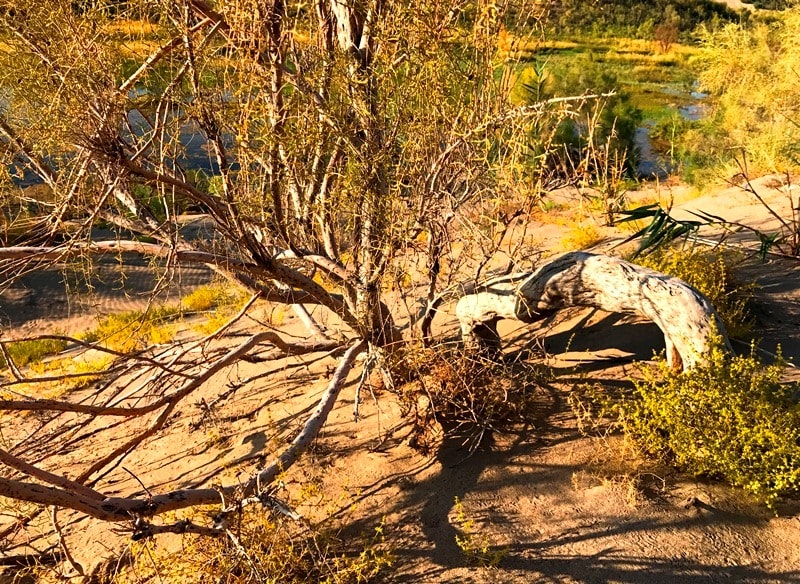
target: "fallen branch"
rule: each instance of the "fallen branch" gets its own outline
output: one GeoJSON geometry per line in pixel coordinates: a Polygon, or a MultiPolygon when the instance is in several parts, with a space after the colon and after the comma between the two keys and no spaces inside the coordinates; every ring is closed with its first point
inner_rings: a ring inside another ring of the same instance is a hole
{"type": "MultiPolygon", "coordinates": [[[[317,406],[301,431],[287,448],[265,468],[250,478],[243,486],[234,485],[217,489],[182,489],[146,498],[113,497],[100,500],[77,493],[74,489],[49,487],[34,483],[13,480],[0,477],[0,496],[45,505],[54,505],[75,510],[95,518],[108,521],[124,521],[137,517],[149,517],[170,511],[193,506],[219,504],[221,500],[250,497],[261,492],[269,486],[279,474],[287,470],[310,445],[326,421],[355,361],[355,357],[367,348],[367,342],[359,339],[344,354],[317,406]]],[[[255,339],[268,333],[262,333],[251,338],[247,344],[251,347],[255,339]]],[[[158,419],[164,418],[166,412],[171,411],[172,404],[158,419]]]]}
{"type": "Polygon", "coordinates": [[[635,265],[615,257],[584,252],[572,252],[559,257],[530,274],[498,279],[474,294],[463,297],[457,304],[456,312],[461,324],[462,336],[467,344],[479,349],[498,350],[500,341],[496,322],[504,318],[530,323],[540,320],[563,308],[575,306],[594,307],[608,312],[635,314],[652,320],[664,333],[668,365],[676,369],[689,369],[701,362],[714,335],[719,335],[726,347],[730,347],[724,327],[716,312],[706,298],[682,280],[635,265]]]}
{"type": "Polygon", "coordinates": [[[278,347],[279,351],[274,357],[292,355],[293,356],[322,351],[333,351],[342,345],[341,341],[327,340],[315,342],[289,343],[282,339],[276,332],[264,331],[253,336],[214,363],[211,367],[198,376],[182,375],[190,378],[181,388],[147,405],[135,407],[79,404],[49,399],[13,400],[0,400],[0,411],[55,411],[79,413],[97,416],[138,417],[158,410],[170,403],[179,401],[199,387],[219,370],[231,364],[257,345],[268,342],[278,347]]]}

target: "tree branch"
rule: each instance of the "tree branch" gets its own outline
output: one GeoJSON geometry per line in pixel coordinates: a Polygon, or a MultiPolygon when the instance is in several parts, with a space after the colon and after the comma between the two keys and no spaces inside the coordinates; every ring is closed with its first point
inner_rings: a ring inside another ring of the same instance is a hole
{"type": "MultiPolygon", "coordinates": [[[[301,431],[287,448],[268,466],[256,474],[243,486],[236,485],[215,489],[183,489],[142,499],[116,497],[99,500],[79,494],[73,490],[48,487],[33,483],[12,480],[0,477],[0,495],[44,505],[54,505],[72,509],[102,520],[113,521],[124,521],[134,517],[147,517],[191,506],[219,504],[223,498],[246,497],[262,491],[281,473],[287,470],[309,446],[326,421],[354,363],[356,356],[367,348],[367,342],[359,339],[344,354],[317,406],[301,431]]],[[[158,418],[164,418],[170,408],[158,418]]]]}

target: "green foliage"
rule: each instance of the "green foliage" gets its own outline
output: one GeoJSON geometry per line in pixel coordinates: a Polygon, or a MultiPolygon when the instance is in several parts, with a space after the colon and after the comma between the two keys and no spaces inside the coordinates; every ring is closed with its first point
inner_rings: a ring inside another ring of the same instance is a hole
{"type": "Polygon", "coordinates": [[[717,311],[730,337],[737,338],[744,337],[752,330],[753,324],[747,305],[753,296],[754,284],[737,282],[732,273],[732,267],[735,257],[730,254],[726,255],[719,251],[706,251],[691,247],[661,247],[652,254],[636,259],[637,263],[663,273],[677,277],[687,282],[705,296],[717,311]]]}
{"type": "Polygon", "coordinates": [[[628,210],[619,211],[623,218],[619,220],[619,223],[644,221],[649,220],[648,224],[635,232],[622,243],[627,243],[641,237],[639,248],[632,255],[632,259],[646,253],[650,253],[675,240],[696,232],[702,222],[690,220],[676,220],[657,203],[628,210]]]}
{"type": "MultiPolygon", "coordinates": [[[[763,365],[753,354],[730,358],[719,345],[710,351],[706,363],[687,372],[675,373],[662,362],[658,368],[643,368],[643,379],[634,381],[633,391],[612,397],[592,387],[578,400],[599,405],[599,413],[611,416],[619,427],[647,452],[698,476],[721,479],[747,490],[772,508],[781,497],[800,493],[800,387],[796,384],[780,384],[780,378],[784,367],[781,362],[771,365],[763,365]]],[[[592,405],[582,408],[585,413],[592,405]]]]}
{"type": "Polygon", "coordinates": [[[752,4],[757,8],[769,10],[783,10],[787,8],[792,4],[792,0],[752,0],[752,4]]]}
{"type": "Polygon", "coordinates": [[[554,139],[545,145],[549,152],[536,152],[546,159],[545,165],[564,179],[578,178],[589,184],[603,183],[611,169],[624,168],[629,174],[634,171],[636,164],[635,132],[642,119],[642,111],[631,102],[630,94],[621,90],[617,76],[608,66],[594,60],[591,54],[576,56],[551,67],[544,63],[536,63],[521,70],[511,98],[518,103],[532,103],[555,97],[589,93],[610,95],[600,101],[589,101],[576,105],[574,115],[555,121],[555,127],[536,127],[531,136],[532,151],[542,148],[541,135],[552,135],[554,139]]]}
{"type": "Polygon", "coordinates": [[[394,557],[390,548],[384,541],[383,523],[361,539],[360,549],[350,549],[333,534],[294,523],[280,521],[260,511],[246,510],[237,529],[229,531],[225,536],[214,539],[184,536],[180,551],[166,551],[151,540],[133,544],[133,565],[116,576],[114,582],[125,584],[157,582],[212,582],[230,584],[260,583],[267,584],[297,584],[311,582],[323,584],[366,584],[374,581],[394,565],[394,557]]]}
{"type": "Polygon", "coordinates": [[[709,0],[654,0],[650,2],[642,2],[634,0],[605,0],[601,2],[587,2],[583,0],[560,0],[552,11],[547,23],[547,33],[550,38],[557,36],[562,38],[576,35],[587,34],[600,37],[621,36],[640,38],[652,38],[657,23],[669,22],[675,25],[679,32],[685,36],[701,24],[715,29],[725,22],[737,22],[748,17],[746,13],[737,13],[729,9],[722,3],[709,0]]]}
{"type": "MultiPolygon", "coordinates": [[[[40,362],[44,357],[57,354],[66,349],[67,345],[66,341],[59,339],[38,339],[6,343],[6,348],[13,362],[19,367],[23,367],[31,364],[40,362]]],[[[8,364],[2,354],[0,357],[0,368],[6,368],[8,364]]]]}
{"type": "Polygon", "coordinates": [[[178,308],[158,307],[145,311],[130,311],[110,315],[100,320],[97,327],[83,334],[83,340],[90,342],[96,342],[108,348],[122,352],[130,352],[142,349],[151,344],[157,344],[167,342],[171,339],[174,333],[169,323],[177,317],[179,313],[178,308]]]}
{"type": "Polygon", "coordinates": [[[797,82],[797,72],[800,67],[800,5],[779,14],[769,22],[760,22],[750,26],[732,24],[713,32],[706,31],[703,36],[704,50],[699,78],[702,87],[714,96],[716,107],[711,123],[719,129],[719,139],[711,141],[718,149],[727,148],[730,153],[745,150],[751,173],[775,171],[800,162],[800,87],[797,82]]]}

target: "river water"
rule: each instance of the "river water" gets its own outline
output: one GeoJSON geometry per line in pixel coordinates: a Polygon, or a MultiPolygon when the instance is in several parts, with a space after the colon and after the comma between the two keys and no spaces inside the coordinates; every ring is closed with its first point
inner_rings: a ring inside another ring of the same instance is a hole
{"type": "MultiPolygon", "coordinates": [[[[654,148],[650,136],[650,131],[652,127],[652,121],[646,121],[635,131],[634,142],[638,154],[636,172],[639,179],[665,179],[677,170],[676,165],[668,156],[658,152],[654,148]]],[[[698,121],[704,118],[708,111],[707,94],[695,90],[688,93],[689,102],[674,108],[681,118],[688,121],[698,121]]],[[[668,95],[679,95],[686,96],[684,92],[679,93],[672,89],[665,89],[664,93],[668,95]]]]}

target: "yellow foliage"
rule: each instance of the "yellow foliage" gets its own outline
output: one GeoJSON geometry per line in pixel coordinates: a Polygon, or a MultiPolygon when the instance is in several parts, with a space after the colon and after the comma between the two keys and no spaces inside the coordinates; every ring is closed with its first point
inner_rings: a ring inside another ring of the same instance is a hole
{"type": "Polygon", "coordinates": [[[603,237],[595,226],[590,224],[574,224],[569,230],[565,236],[561,240],[562,247],[564,251],[584,250],[593,246],[603,240],[603,237]]]}
{"type": "Polygon", "coordinates": [[[181,304],[182,308],[187,311],[196,312],[206,311],[215,308],[226,306],[241,306],[247,297],[246,291],[238,287],[233,287],[228,283],[216,283],[199,287],[182,299],[181,304]]]}
{"type": "Polygon", "coordinates": [[[702,89],[713,94],[719,105],[716,120],[724,132],[729,147],[746,149],[749,171],[753,173],[780,171],[796,162],[797,145],[800,141],[800,86],[797,82],[797,72],[800,68],[800,5],[775,14],[774,22],[749,25],[729,25],[717,31],[706,33],[703,38],[704,50],[699,61],[701,67],[700,80],[702,89]]]}
{"type": "MultiPolygon", "coordinates": [[[[117,572],[113,582],[121,584],[141,584],[147,582],[223,582],[230,584],[257,582],[276,584],[297,584],[311,582],[326,584],[365,584],[374,581],[394,564],[394,556],[384,541],[383,523],[361,539],[361,549],[349,551],[333,534],[307,527],[302,522],[294,523],[279,520],[263,509],[255,509],[251,506],[244,510],[239,524],[218,539],[182,536],[180,550],[168,550],[151,540],[132,543],[133,564],[117,572]]],[[[201,516],[196,521],[201,522],[206,519],[201,516]]]]}
{"type": "Polygon", "coordinates": [[[169,342],[174,335],[174,327],[169,327],[169,321],[178,316],[178,310],[174,308],[161,307],[151,309],[146,312],[138,311],[131,311],[110,315],[102,319],[95,328],[85,333],[82,338],[89,342],[98,342],[103,346],[121,352],[130,352],[144,348],[148,343],[157,342],[169,342]]]}
{"type": "Polygon", "coordinates": [[[470,562],[480,566],[497,566],[507,553],[506,549],[496,549],[487,534],[479,532],[473,519],[468,516],[459,497],[455,497],[453,509],[454,515],[454,522],[459,532],[455,537],[456,544],[470,562]]]}

